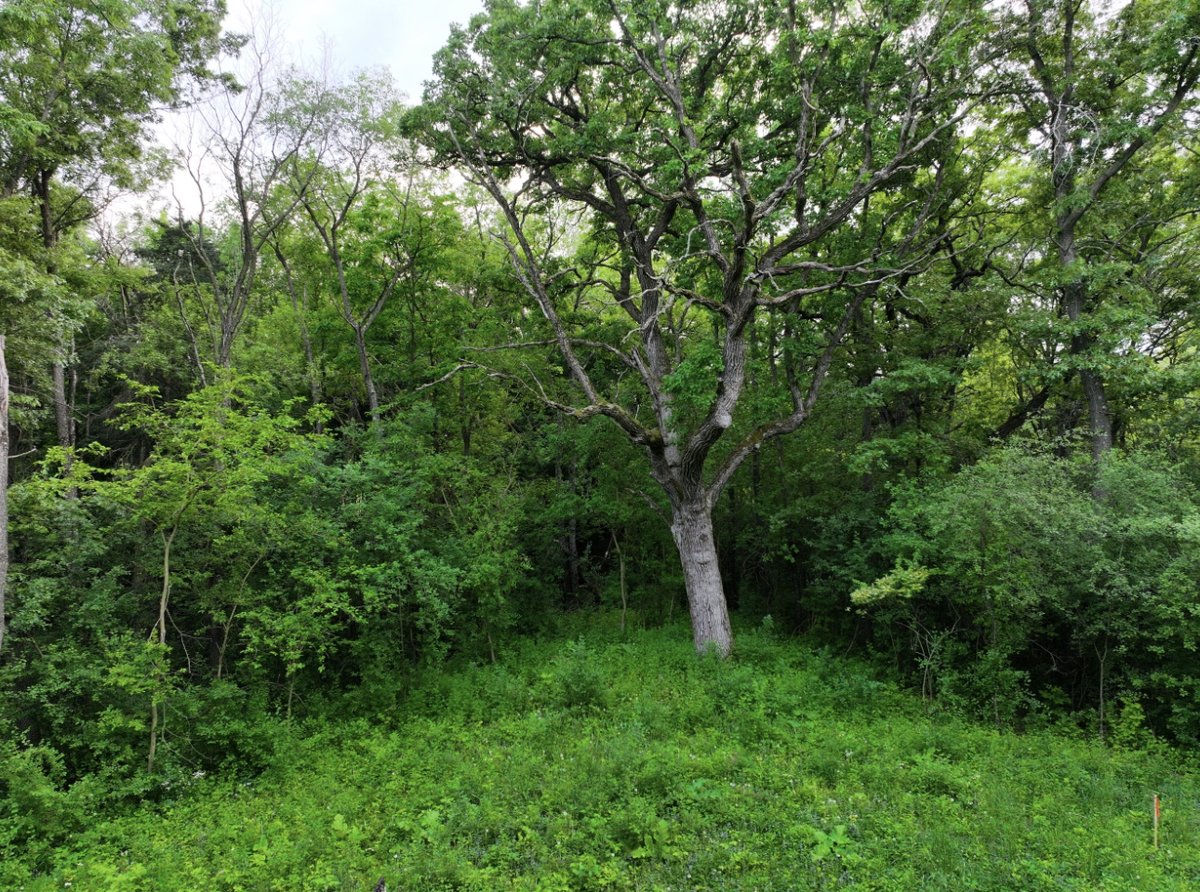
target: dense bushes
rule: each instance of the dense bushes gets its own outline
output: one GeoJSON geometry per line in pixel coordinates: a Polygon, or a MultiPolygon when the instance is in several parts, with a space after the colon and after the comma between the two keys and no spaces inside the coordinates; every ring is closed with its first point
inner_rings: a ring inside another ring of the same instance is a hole
{"type": "Polygon", "coordinates": [[[0,710],[6,747],[21,741],[48,755],[58,784],[100,771],[113,798],[145,792],[149,736],[155,726],[157,778],[187,775],[229,761],[250,772],[270,756],[259,729],[334,690],[368,684],[397,696],[412,665],[440,662],[451,647],[487,652],[491,638],[513,627],[526,561],[515,535],[522,517],[514,483],[457,454],[433,454],[408,419],[395,422],[380,436],[331,440],[300,432],[302,418],[258,403],[243,381],[201,390],[166,413],[129,412],[130,425],[152,424],[155,448],[142,468],[108,468],[105,456],[77,457],[66,480],[55,462],[13,488],[15,556],[10,603],[12,634],[0,673],[0,710]]]}
{"type": "Polygon", "coordinates": [[[876,641],[920,676],[925,693],[967,704],[1004,723],[1036,713],[1061,700],[1090,714],[1102,735],[1117,702],[1127,709],[1136,702],[1154,728],[1193,743],[1199,738],[1200,724],[1193,656],[1200,627],[1200,565],[1195,548],[1200,508],[1195,489],[1178,469],[1147,456],[1111,455],[1095,481],[1088,466],[1039,452],[1003,448],[947,480],[898,488],[879,546],[881,557],[893,570],[855,591],[851,600],[877,620],[876,641]]]}

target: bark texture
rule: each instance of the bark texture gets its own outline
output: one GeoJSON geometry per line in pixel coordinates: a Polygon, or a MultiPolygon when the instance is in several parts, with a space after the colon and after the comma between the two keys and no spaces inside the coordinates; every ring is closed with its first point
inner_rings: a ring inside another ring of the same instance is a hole
{"type": "Polygon", "coordinates": [[[722,583],[710,509],[705,498],[680,505],[674,509],[671,529],[680,557],[685,580],[695,647],[701,653],[713,648],[721,657],[728,657],[732,648],[732,636],[728,611],[722,583]]]}
{"type": "Polygon", "coordinates": [[[7,502],[9,447],[9,379],[6,362],[5,343],[5,336],[0,334],[0,652],[2,652],[6,629],[6,592],[9,561],[8,536],[8,509],[7,502]]]}

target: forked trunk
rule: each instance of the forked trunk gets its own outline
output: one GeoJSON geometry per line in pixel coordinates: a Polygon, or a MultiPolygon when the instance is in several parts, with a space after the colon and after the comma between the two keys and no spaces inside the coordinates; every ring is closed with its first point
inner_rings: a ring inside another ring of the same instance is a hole
{"type": "Polygon", "coordinates": [[[732,639],[728,610],[721,578],[710,509],[705,498],[701,497],[674,507],[671,528],[679,552],[685,583],[696,650],[701,654],[713,648],[722,658],[731,653],[732,639]]]}

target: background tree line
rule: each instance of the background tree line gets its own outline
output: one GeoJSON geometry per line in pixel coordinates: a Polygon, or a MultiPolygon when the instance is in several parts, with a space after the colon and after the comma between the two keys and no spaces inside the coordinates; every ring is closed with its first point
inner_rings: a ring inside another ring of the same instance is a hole
{"type": "Polygon", "coordinates": [[[0,9],[0,744],[10,775],[31,764],[61,782],[96,776],[123,796],[231,758],[253,765],[263,754],[264,717],[380,705],[401,695],[411,673],[450,657],[494,661],[514,635],[538,633],[561,611],[611,606],[624,622],[654,624],[689,615],[697,648],[737,652],[728,613],[868,650],[931,697],[1013,724],[1066,713],[1101,736],[1116,711],[1190,744],[1200,735],[1200,683],[1193,660],[1200,626],[1200,498],[1197,494],[1197,80],[1200,76],[1200,5],[1144,1],[1117,9],[1053,0],[996,8],[979,3],[758,3],[499,2],[449,39],[422,104],[411,108],[379,71],[336,83],[296,70],[274,70],[256,43],[220,35],[221,4],[15,0],[0,9]],[[120,229],[101,216],[112,191],[141,189],[163,171],[146,129],[163,108],[191,104],[195,139],[179,163],[205,194],[199,205],[120,229]]]}

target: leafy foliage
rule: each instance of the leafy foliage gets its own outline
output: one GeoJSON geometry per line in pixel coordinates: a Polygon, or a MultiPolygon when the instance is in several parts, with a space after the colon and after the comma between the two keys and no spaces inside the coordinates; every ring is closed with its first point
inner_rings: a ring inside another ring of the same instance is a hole
{"type": "Polygon", "coordinates": [[[364,888],[383,875],[398,888],[620,889],[625,888],[1189,888],[1199,872],[1188,751],[1200,744],[1200,380],[1196,4],[901,2],[498,0],[448,39],[423,106],[406,109],[382,72],[336,81],[244,67],[245,85],[217,75],[243,41],[220,32],[224,3],[206,0],[12,0],[0,7],[0,317],[12,387],[6,561],[0,561],[7,633],[0,651],[0,886],[18,888],[364,888]],[[159,168],[147,129],[163,108],[188,101],[213,125],[202,166],[233,190],[194,219],[102,222],[106,186],[138,187],[159,168]],[[1146,798],[1167,793],[1166,849],[1154,857],[1142,847],[1146,798]],[[732,652],[730,661],[699,658],[674,642],[688,613],[698,648],[732,652]]]}
{"type": "Polygon", "coordinates": [[[40,877],[28,875],[39,856],[29,851],[4,861],[4,881],[30,888],[198,888],[361,889],[385,877],[390,887],[433,889],[879,889],[1011,889],[1013,885],[1122,890],[1188,888],[1197,869],[1196,775],[1167,754],[1105,749],[1067,732],[998,733],[928,709],[918,700],[875,678],[869,668],[793,642],[773,641],[743,629],[734,662],[697,661],[676,627],[618,642],[615,613],[588,616],[589,636],[525,644],[499,663],[430,674],[393,711],[369,721],[313,721],[283,738],[273,768],[253,781],[211,777],[193,779],[165,803],[82,829],[46,856],[54,866],[40,877]],[[582,708],[559,699],[586,673],[609,695],[582,708]],[[1154,851],[1149,832],[1149,790],[1163,793],[1162,849],[1154,851]]]}
{"type": "Polygon", "coordinates": [[[881,638],[903,648],[897,633],[910,638],[913,655],[926,680],[925,687],[1009,719],[1038,707],[1029,695],[1055,684],[1054,674],[1074,676],[1075,707],[1093,708],[1102,734],[1107,700],[1120,690],[1133,702],[1147,695],[1160,724],[1185,739],[1196,740],[1200,715],[1191,706],[1191,675],[1178,660],[1196,648],[1197,625],[1192,605],[1198,581],[1190,543],[1196,509],[1195,489],[1177,468],[1149,457],[1110,457],[1100,475],[1107,497],[1097,502],[1088,490],[1087,468],[1046,454],[1012,449],[999,451],[951,479],[908,489],[894,502],[882,548],[902,564],[850,597],[882,621],[881,638]],[[1158,700],[1156,685],[1171,686],[1174,696],[1158,700]]]}

